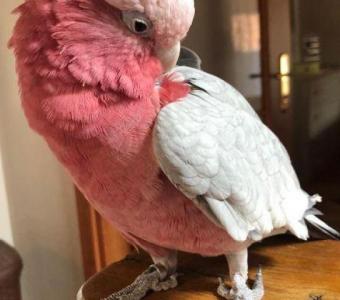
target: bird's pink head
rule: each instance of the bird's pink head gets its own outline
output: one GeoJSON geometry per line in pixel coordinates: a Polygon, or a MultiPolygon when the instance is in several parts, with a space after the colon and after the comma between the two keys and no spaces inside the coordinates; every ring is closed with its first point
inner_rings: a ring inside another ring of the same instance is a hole
{"type": "Polygon", "coordinates": [[[134,11],[140,13],[142,17],[147,18],[150,22],[152,27],[151,34],[157,43],[166,47],[170,47],[176,44],[185,37],[192,23],[194,15],[194,0],[105,0],[106,2],[124,12],[134,11]]]}
{"type": "Polygon", "coordinates": [[[155,43],[155,52],[161,60],[164,69],[167,70],[176,64],[179,55],[180,47],[180,42],[186,35],[192,23],[195,11],[194,6],[194,0],[104,0],[109,4],[117,8],[121,11],[126,24],[133,32],[139,34],[134,27],[140,26],[139,30],[144,29],[149,31],[141,34],[153,39],[155,43]]]}
{"type": "Polygon", "coordinates": [[[152,91],[156,78],[175,64],[178,58],[180,41],[185,37],[191,25],[194,14],[194,0],[27,0],[18,10],[21,14],[12,39],[12,44],[15,49],[18,59],[23,58],[26,64],[32,61],[32,69],[43,77],[59,82],[71,83],[74,79],[82,86],[99,88],[102,92],[112,91],[134,98],[144,97],[152,91]]]}

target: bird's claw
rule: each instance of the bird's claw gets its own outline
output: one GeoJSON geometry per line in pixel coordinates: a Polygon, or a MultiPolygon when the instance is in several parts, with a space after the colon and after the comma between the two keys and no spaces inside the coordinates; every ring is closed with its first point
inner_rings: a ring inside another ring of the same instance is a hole
{"type": "Polygon", "coordinates": [[[218,295],[228,300],[260,300],[263,298],[264,294],[263,278],[261,268],[259,268],[257,272],[255,281],[252,290],[247,286],[246,281],[240,274],[236,274],[233,279],[233,284],[232,289],[228,289],[221,278],[219,278],[219,286],[217,291],[218,295]]]}
{"type": "Polygon", "coordinates": [[[157,283],[153,284],[153,285],[151,289],[156,292],[161,291],[166,291],[173,288],[177,287],[178,283],[177,279],[178,275],[179,274],[172,274],[167,280],[161,281],[157,283]]]}
{"type": "Polygon", "coordinates": [[[152,265],[144,272],[139,276],[136,279],[132,284],[125,288],[113,294],[106,298],[100,300],[139,300],[145,297],[149,291],[165,291],[177,287],[177,274],[172,275],[166,279],[167,273],[165,269],[160,266],[152,265]]]}

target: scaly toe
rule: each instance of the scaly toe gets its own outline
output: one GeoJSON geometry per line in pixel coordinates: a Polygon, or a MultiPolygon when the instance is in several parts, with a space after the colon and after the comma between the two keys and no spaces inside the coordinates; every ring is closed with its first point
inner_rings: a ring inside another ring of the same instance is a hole
{"type": "Polygon", "coordinates": [[[217,290],[217,294],[222,297],[226,299],[229,299],[227,298],[230,294],[230,291],[224,283],[224,280],[222,278],[218,278],[219,282],[219,285],[217,290]]]}
{"type": "Polygon", "coordinates": [[[257,273],[255,282],[252,290],[248,287],[244,278],[240,274],[236,274],[233,279],[233,285],[232,289],[228,289],[221,278],[219,280],[220,283],[217,291],[218,295],[228,300],[260,300],[263,298],[264,294],[263,278],[261,269],[259,268],[257,273]]]}
{"type": "Polygon", "coordinates": [[[156,291],[154,292],[171,289],[177,286],[177,275],[175,274],[166,279],[167,273],[164,267],[160,266],[152,265],[143,273],[130,285],[122,290],[117,292],[101,300],[140,300],[144,298],[149,291],[156,291]]]}
{"type": "Polygon", "coordinates": [[[259,300],[263,298],[264,294],[263,273],[262,275],[262,272],[261,267],[259,267],[257,271],[256,278],[253,287],[252,291],[254,300],[259,300]]]}
{"type": "Polygon", "coordinates": [[[166,291],[173,288],[177,287],[178,283],[177,279],[178,275],[179,274],[173,274],[173,275],[168,278],[168,279],[158,283],[155,283],[152,288],[152,290],[157,292],[160,291],[166,291]]]}

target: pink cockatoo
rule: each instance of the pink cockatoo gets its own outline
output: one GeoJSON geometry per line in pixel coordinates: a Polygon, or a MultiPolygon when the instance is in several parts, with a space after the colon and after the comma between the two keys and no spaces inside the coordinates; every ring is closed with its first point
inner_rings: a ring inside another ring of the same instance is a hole
{"type": "Polygon", "coordinates": [[[186,36],[194,17],[194,0],[27,0],[16,10],[20,15],[10,44],[15,50],[23,107],[31,127],[44,137],[50,147],[92,205],[133,244],[147,251],[155,263],[129,287],[106,298],[135,300],[143,298],[148,290],[156,291],[176,287],[176,250],[209,256],[226,255],[232,282],[230,291],[221,283],[217,292],[227,299],[257,300],[263,297],[262,275],[259,271],[252,291],[246,284],[248,276],[247,249],[250,245],[267,237],[288,231],[303,239],[307,239],[308,233],[305,220],[334,235],[339,234],[314,216],[318,213],[313,207],[320,197],[307,195],[301,188],[286,151],[274,134],[264,125],[244,98],[227,83],[202,71],[186,67],[175,67],[179,53],[181,40],[186,36]]]}

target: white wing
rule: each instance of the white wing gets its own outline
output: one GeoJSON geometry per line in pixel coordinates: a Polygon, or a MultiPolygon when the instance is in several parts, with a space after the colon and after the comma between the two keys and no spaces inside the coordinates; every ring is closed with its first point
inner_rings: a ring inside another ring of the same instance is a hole
{"type": "Polygon", "coordinates": [[[283,227],[296,228],[306,234],[305,225],[300,223],[309,204],[309,197],[301,188],[286,151],[278,139],[261,121],[245,99],[232,87],[220,79],[202,71],[184,67],[178,67],[174,71],[180,73],[196,88],[185,98],[180,101],[170,104],[161,110],[154,128],[154,151],[162,169],[171,182],[189,198],[195,202],[212,221],[226,229],[235,240],[243,241],[249,238],[258,240],[271,233],[274,229],[283,227]]]}

